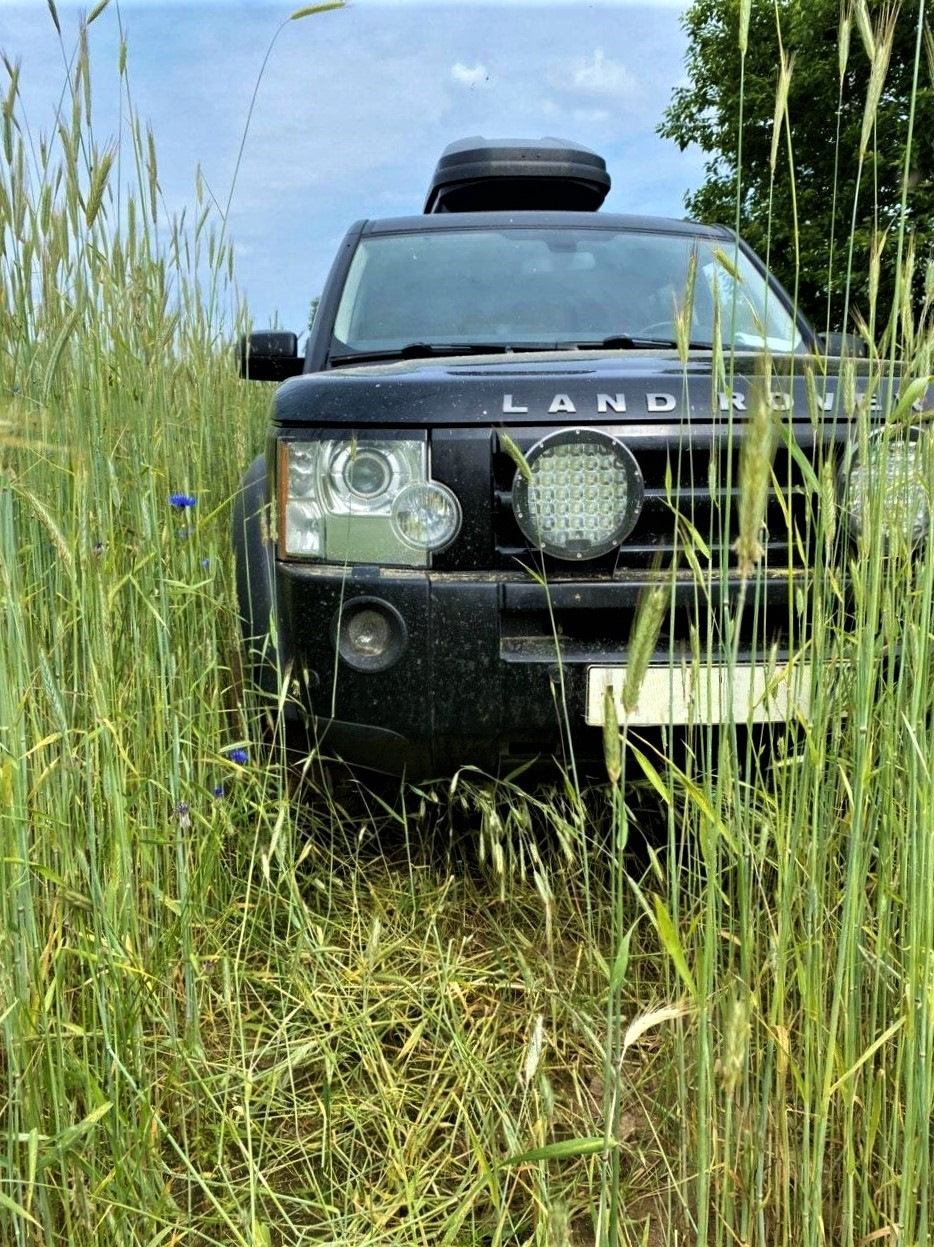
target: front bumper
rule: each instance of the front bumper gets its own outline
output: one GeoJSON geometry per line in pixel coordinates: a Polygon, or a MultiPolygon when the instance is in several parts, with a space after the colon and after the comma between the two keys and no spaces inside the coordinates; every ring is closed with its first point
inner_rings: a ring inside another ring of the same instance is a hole
{"type": "MultiPolygon", "coordinates": [[[[366,566],[347,569],[279,562],[276,569],[278,628],[286,630],[291,661],[290,712],[309,718],[320,749],[356,765],[420,778],[448,774],[467,764],[492,772],[538,755],[559,756],[572,747],[577,758],[602,756],[602,728],[587,722],[592,670],[626,664],[632,624],[643,589],[654,583],[670,587],[670,605],[652,661],[653,668],[718,663],[727,652],[728,615],[734,624],[739,581],[729,575],[701,585],[692,573],[667,574],[661,582],[646,571],[599,580],[538,583],[526,573],[405,572],[366,566]],[[360,669],[338,653],[341,624],[359,608],[381,609],[402,622],[402,641],[384,669],[360,669]]],[[[739,659],[759,665],[786,653],[796,625],[790,614],[807,580],[803,572],[763,573],[748,589],[740,627],[739,659]]]]}

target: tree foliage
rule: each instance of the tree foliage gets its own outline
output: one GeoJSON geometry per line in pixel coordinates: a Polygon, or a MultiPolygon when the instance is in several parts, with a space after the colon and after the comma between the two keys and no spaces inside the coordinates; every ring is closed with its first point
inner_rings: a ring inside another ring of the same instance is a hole
{"type": "Polygon", "coordinates": [[[763,257],[819,326],[843,328],[853,314],[869,319],[875,301],[877,322],[888,315],[898,289],[898,240],[903,219],[906,255],[914,254],[913,296],[923,298],[928,261],[934,256],[934,38],[921,0],[904,0],[901,9],[884,0],[695,0],[682,20],[688,36],[687,85],[676,89],[658,132],[684,147],[696,143],[708,156],[705,184],[685,200],[689,213],[703,221],[737,222],[742,234],[763,257]],[[745,55],[741,53],[743,9],[749,21],[745,55]]]}

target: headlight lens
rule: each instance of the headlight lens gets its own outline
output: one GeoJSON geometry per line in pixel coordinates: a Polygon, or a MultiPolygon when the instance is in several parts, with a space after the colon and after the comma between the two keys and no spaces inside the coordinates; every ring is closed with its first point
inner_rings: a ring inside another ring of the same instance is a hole
{"type": "Polygon", "coordinates": [[[389,438],[374,440],[280,441],[280,554],[284,557],[317,559],[330,562],[365,563],[427,567],[431,553],[450,543],[460,528],[461,512],[456,498],[448,488],[429,480],[427,441],[423,438],[389,438]]]}
{"type": "Polygon", "coordinates": [[[632,530],[641,511],[644,489],[641,471],[632,453],[615,438],[601,431],[574,428],[547,435],[526,454],[527,474],[518,470],[513,485],[513,507],[520,528],[531,544],[545,552],[565,560],[584,560],[599,557],[621,543],[632,530]]]}
{"type": "Polygon", "coordinates": [[[930,513],[928,457],[930,453],[929,438],[919,428],[912,428],[905,433],[893,436],[880,429],[871,435],[864,455],[853,449],[842,471],[843,502],[851,529],[857,537],[872,523],[877,523],[886,543],[896,542],[912,548],[928,533],[930,513]]]}
{"type": "Polygon", "coordinates": [[[397,456],[375,447],[345,446],[335,454],[332,466],[335,490],[338,496],[349,494],[353,498],[372,507],[378,507],[380,500],[392,486],[393,482],[407,471],[397,456]]]}

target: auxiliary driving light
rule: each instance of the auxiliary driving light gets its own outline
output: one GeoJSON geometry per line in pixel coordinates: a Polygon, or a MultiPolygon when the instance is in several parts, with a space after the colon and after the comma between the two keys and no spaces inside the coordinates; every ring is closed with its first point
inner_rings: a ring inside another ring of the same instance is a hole
{"type": "Polygon", "coordinates": [[[843,501],[851,531],[858,537],[871,522],[879,524],[885,543],[899,542],[910,548],[915,547],[928,532],[930,519],[929,482],[930,444],[926,433],[914,426],[903,434],[887,437],[881,429],[871,435],[864,456],[853,448],[841,471],[843,501]]]}
{"type": "Polygon", "coordinates": [[[547,554],[566,560],[596,559],[620,544],[631,532],[641,510],[644,488],[640,467],[629,449],[608,433],[591,429],[567,429],[546,436],[527,452],[524,465],[517,471],[513,486],[513,508],[519,527],[530,543],[547,554]]]}
{"type": "Polygon", "coordinates": [[[457,498],[449,488],[436,482],[421,481],[409,484],[395,498],[392,508],[392,520],[394,531],[403,542],[417,550],[438,551],[448,545],[459,531],[461,523],[461,509],[457,498]]]}

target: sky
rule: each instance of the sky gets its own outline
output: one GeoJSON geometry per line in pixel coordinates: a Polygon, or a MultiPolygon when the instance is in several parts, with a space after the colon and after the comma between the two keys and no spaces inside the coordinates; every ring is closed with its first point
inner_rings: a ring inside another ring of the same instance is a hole
{"type": "MultiPolygon", "coordinates": [[[[277,324],[300,333],[346,228],[359,218],[419,213],[436,159],[447,143],[471,135],[532,138],[554,136],[582,143],[604,155],[613,180],[607,210],[682,216],[685,194],[702,181],[702,159],[654,133],[675,86],[684,81],[685,37],[679,22],[688,0],[460,0],[352,0],[346,8],[289,21],[300,1],[256,0],[114,0],[90,28],[94,130],[100,146],[120,134],[118,56],[120,19],[126,31],[131,102],[155,135],[161,191],[168,215],[192,209],[197,167],[217,203],[230,206],[227,230],[234,247],[236,280],[257,329],[277,324]]],[[[45,0],[0,0],[0,51],[20,62],[22,107],[33,135],[51,131],[65,76],[63,53],[45,0]]],[[[74,49],[80,15],[94,6],[56,0],[67,57],[74,49]]]]}

